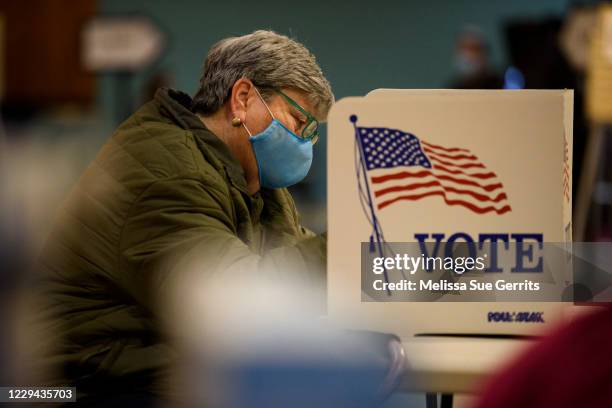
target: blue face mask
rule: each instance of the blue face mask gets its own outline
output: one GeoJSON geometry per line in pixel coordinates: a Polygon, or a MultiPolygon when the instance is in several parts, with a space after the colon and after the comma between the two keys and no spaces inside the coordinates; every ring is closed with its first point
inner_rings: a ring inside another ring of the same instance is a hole
{"type": "Polygon", "coordinates": [[[475,74],[479,71],[480,67],[478,63],[471,58],[467,56],[460,54],[455,59],[455,66],[457,70],[461,75],[466,76],[470,76],[475,74]]]}
{"type": "Polygon", "coordinates": [[[260,133],[253,136],[243,123],[249,135],[258,166],[260,185],[266,188],[283,188],[296,184],[305,178],[311,166],[313,155],[313,145],[310,140],[303,139],[288,129],[279,121],[275,118],[266,103],[267,108],[273,119],[269,126],[260,133]]]}

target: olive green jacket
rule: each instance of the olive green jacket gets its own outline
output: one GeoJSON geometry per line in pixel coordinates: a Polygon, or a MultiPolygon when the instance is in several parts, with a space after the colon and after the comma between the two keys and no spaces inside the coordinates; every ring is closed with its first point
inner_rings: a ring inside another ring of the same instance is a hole
{"type": "Polygon", "coordinates": [[[286,189],[264,190],[252,196],[248,194],[242,168],[223,142],[207,129],[190,110],[191,100],[185,93],[161,88],[153,99],[123,123],[108,141],[82,176],[62,207],[40,258],[43,276],[39,285],[45,308],[40,314],[49,331],[43,342],[52,347],[45,361],[55,372],[55,383],[74,384],[85,394],[102,389],[102,385],[151,388],[156,391],[161,378],[176,356],[160,326],[164,293],[181,274],[175,267],[181,256],[197,249],[200,275],[223,273],[239,266],[248,273],[273,275],[280,278],[289,272],[306,285],[324,286],[325,240],[300,227],[294,202],[286,189]]]}

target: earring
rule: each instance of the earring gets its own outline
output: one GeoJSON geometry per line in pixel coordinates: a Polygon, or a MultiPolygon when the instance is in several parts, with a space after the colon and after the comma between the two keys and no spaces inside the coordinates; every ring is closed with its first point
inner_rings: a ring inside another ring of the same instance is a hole
{"type": "Polygon", "coordinates": [[[236,117],[234,117],[231,122],[232,126],[234,127],[238,127],[242,124],[242,120],[240,118],[236,117]]]}

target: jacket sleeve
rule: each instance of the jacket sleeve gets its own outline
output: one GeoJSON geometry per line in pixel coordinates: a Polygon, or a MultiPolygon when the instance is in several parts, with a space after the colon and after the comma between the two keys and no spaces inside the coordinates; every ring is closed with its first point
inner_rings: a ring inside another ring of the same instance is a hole
{"type": "Polygon", "coordinates": [[[260,255],[253,252],[237,235],[231,200],[227,199],[227,193],[198,177],[164,179],[154,182],[142,193],[133,206],[120,236],[119,273],[119,283],[136,301],[155,313],[157,305],[178,288],[207,284],[212,281],[217,282],[255,279],[268,280],[276,284],[289,284],[320,291],[322,302],[325,296],[325,237],[309,237],[298,241],[293,245],[271,249],[260,255]]]}

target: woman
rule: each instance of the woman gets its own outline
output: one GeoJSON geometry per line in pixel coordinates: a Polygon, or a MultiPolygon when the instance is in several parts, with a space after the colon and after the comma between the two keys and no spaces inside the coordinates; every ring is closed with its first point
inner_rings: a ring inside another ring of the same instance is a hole
{"type": "Polygon", "coordinates": [[[331,90],[312,54],[300,44],[285,37],[271,32],[258,31],[250,35],[224,40],[213,47],[206,60],[198,91],[193,102],[193,110],[213,133],[223,140],[239,161],[245,173],[250,194],[259,190],[260,185],[271,188],[286,187],[302,180],[308,171],[312,155],[312,144],[316,142],[318,121],[324,120],[333,102],[331,90]],[[299,138],[279,137],[293,133],[299,138]],[[291,155],[286,158],[275,153],[291,155]]]}
{"type": "Polygon", "coordinates": [[[96,401],[101,404],[125,402],[129,404],[168,390],[168,369],[176,360],[166,327],[183,327],[198,320],[201,289],[213,282],[287,280],[324,298],[325,240],[301,228],[293,201],[285,188],[305,178],[312,160],[312,147],[318,136],[318,123],[324,120],[333,102],[332,90],[311,53],[300,43],[271,31],[257,31],[248,35],[223,40],[212,47],[206,59],[198,90],[193,100],[185,93],[161,88],[152,100],[124,122],[103,147],[70,194],[41,255],[43,316],[49,330],[43,337],[52,348],[45,361],[52,370],[54,384],[76,386],[80,402],[96,401]],[[163,322],[182,322],[186,325],[164,326],[163,322]]]}

